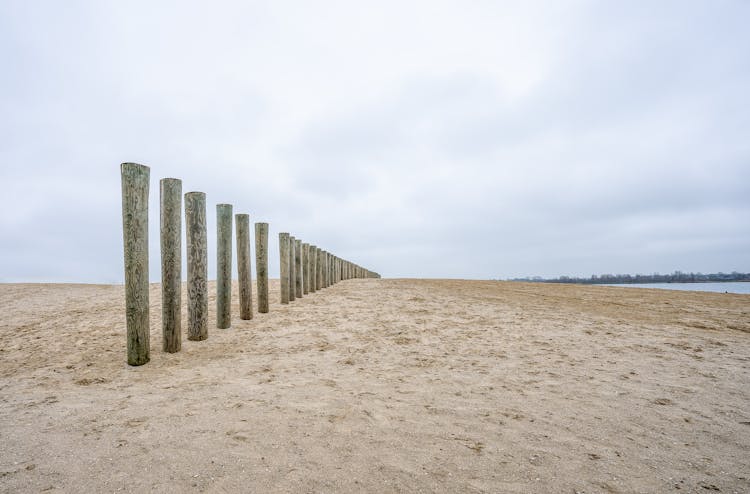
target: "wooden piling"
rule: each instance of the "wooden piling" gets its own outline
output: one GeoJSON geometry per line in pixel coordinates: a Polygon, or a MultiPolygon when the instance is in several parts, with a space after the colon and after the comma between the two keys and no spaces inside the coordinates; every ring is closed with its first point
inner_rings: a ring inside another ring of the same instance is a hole
{"type": "Polygon", "coordinates": [[[149,167],[134,163],[121,163],[121,172],[123,235],[125,283],[125,298],[127,345],[127,361],[130,366],[143,365],[150,360],[149,286],[148,251],[148,204],[150,173],[149,167]]]}
{"type": "Polygon", "coordinates": [[[236,239],[237,259],[240,313],[240,319],[245,320],[250,320],[253,316],[253,311],[251,277],[251,262],[249,220],[249,214],[235,214],[236,239]]]}
{"type": "Polygon", "coordinates": [[[310,247],[308,243],[302,243],[302,261],[303,283],[303,295],[307,295],[310,291],[310,282],[309,261],[310,247]]]}
{"type": "Polygon", "coordinates": [[[187,264],[188,326],[187,331],[189,340],[198,341],[205,340],[208,335],[208,299],[207,276],[207,238],[206,215],[206,195],[202,192],[187,192],[185,196],[186,250],[187,258],[187,264]]]}
{"type": "Polygon", "coordinates": [[[290,244],[289,239],[289,234],[284,232],[285,233],[279,233],[280,268],[280,300],[282,304],[289,304],[289,279],[289,270],[290,266],[289,257],[290,253],[289,248],[290,244]]]}
{"type": "Polygon", "coordinates": [[[325,286],[325,281],[323,277],[323,261],[325,252],[321,249],[318,249],[318,290],[322,290],[325,286]]]}
{"type": "Polygon", "coordinates": [[[163,351],[171,353],[178,352],[181,348],[181,225],[182,203],[182,181],[175,178],[165,178],[160,181],[160,227],[162,310],[163,351]]]}
{"type": "Polygon", "coordinates": [[[303,296],[302,279],[303,281],[302,260],[302,244],[300,239],[295,239],[295,294],[296,298],[302,298],[303,296]]]}
{"type": "Polygon", "coordinates": [[[217,216],[217,292],[216,299],[217,321],[217,328],[222,329],[231,327],[231,279],[232,257],[232,204],[217,204],[216,208],[217,216]]]}
{"type": "Polygon", "coordinates": [[[296,299],[295,280],[295,259],[296,241],[294,237],[290,235],[289,240],[289,301],[292,302],[296,299]]]}
{"type": "Polygon", "coordinates": [[[315,293],[317,290],[316,282],[317,278],[317,271],[316,267],[317,257],[317,247],[313,245],[310,245],[309,259],[310,279],[310,292],[315,293]]]}
{"type": "Polygon", "coordinates": [[[269,227],[268,223],[255,223],[256,260],[256,288],[258,299],[258,313],[269,313],[268,279],[268,231],[269,227]]]}

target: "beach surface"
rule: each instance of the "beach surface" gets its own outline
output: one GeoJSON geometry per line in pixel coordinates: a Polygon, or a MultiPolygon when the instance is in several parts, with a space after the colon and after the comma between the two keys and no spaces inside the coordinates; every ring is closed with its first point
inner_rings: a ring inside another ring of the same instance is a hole
{"type": "Polygon", "coordinates": [[[278,280],[271,282],[271,312],[240,321],[235,283],[231,329],[215,329],[215,285],[211,285],[209,339],[201,342],[187,341],[184,312],[182,352],[162,353],[160,285],[151,285],[151,362],[138,368],[126,365],[123,286],[0,284],[0,492],[506,492],[511,493],[750,492],[750,295],[687,292],[611,287],[481,281],[368,279],[345,281],[284,306],[278,303],[278,280]]]}

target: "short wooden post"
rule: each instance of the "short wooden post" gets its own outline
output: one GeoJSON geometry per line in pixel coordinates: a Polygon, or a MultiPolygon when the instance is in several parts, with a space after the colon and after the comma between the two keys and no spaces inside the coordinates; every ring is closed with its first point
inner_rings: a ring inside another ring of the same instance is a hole
{"type": "Polygon", "coordinates": [[[182,203],[182,181],[174,178],[165,178],[160,181],[160,230],[162,297],[162,315],[163,351],[171,353],[178,352],[181,348],[181,225],[182,203]]]}
{"type": "Polygon", "coordinates": [[[240,319],[245,320],[250,320],[253,316],[252,289],[251,282],[251,262],[249,220],[249,214],[235,214],[238,276],[240,311],[240,319]]]}
{"type": "Polygon", "coordinates": [[[187,192],[185,196],[185,213],[186,235],[188,315],[188,339],[196,341],[206,340],[208,334],[208,300],[207,277],[207,239],[206,216],[206,195],[202,192],[187,192]]]}
{"type": "Polygon", "coordinates": [[[217,204],[216,208],[217,214],[217,293],[216,297],[217,317],[217,328],[223,329],[231,327],[231,282],[232,254],[232,204],[217,204]]]}
{"type": "Polygon", "coordinates": [[[303,298],[302,279],[303,274],[302,269],[302,254],[301,239],[295,239],[295,294],[296,298],[303,298]]]}
{"type": "Polygon", "coordinates": [[[295,283],[295,258],[296,242],[294,237],[290,235],[289,240],[289,301],[292,302],[296,299],[295,283]]]}
{"type": "Polygon", "coordinates": [[[290,253],[289,248],[290,245],[288,232],[279,233],[280,265],[280,288],[281,304],[289,304],[289,279],[289,269],[290,265],[289,258],[290,253]]]}
{"type": "Polygon", "coordinates": [[[310,291],[310,284],[309,261],[310,247],[308,243],[302,243],[302,261],[303,283],[303,295],[307,295],[310,291]]]}
{"type": "Polygon", "coordinates": [[[148,243],[148,204],[150,173],[149,167],[134,163],[121,163],[121,172],[123,235],[125,283],[125,296],[127,347],[127,363],[134,366],[146,364],[150,359],[150,347],[148,243]]]}
{"type": "Polygon", "coordinates": [[[257,283],[256,288],[258,299],[258,313],[269,313],[268,276],[268,231],[269,227],[268,223],[255,223],[256,260],[256,269],[257,283]]]}

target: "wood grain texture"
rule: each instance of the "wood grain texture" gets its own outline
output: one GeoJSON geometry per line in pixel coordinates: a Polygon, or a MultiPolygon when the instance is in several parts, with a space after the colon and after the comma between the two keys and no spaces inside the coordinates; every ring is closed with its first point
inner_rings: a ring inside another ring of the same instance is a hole
{"type": "Polygon", "coordinates": [[[249,220],[249,214],[235,214],[236,240],[238,277],[240,312],[240,319],[245,320],[250,320],[253,316],[253,312],[251,274],[251,262],[249,220]]]}
{"type": "Polygon", "coordinates": [[[187,332],[189,340],[196,341],[205,340],[208,336],[208,310],[207,239],[206,208],[206,195],[202,192],[189,192],[184,195],[185,205],[186,243],[187,265],[187,292],[188,300],[187,304],[188,322],[187,332]]]}
{"type": "Polygon", "coordinates": [[[150,359],[149,282],[148,249],[148,204],[150,173],[149,167],[134,163],[121,163],[123,235],[125,280],[125,297],[127,353],[127,363],[134,366],[146,364],[150,359]]]}
{"type": "Polygon", "coordinates": [[[295,249],[294,253],[295,259],[295,294],[296,298],[302,298],[303,296],[302,279],[303,281],[302,260],[302,244],[300,239],[295,239],[295,249]]]}
{"type": "Polygon", "coordinates": [[[268,223],[255,223],[256,262],[256,272],[257,276],[256,283],[256,288],[258,300],[258,313],[269,313],[269,307],[268,272],[268,235],[269,227],[268,223]]]}
{"type": "Polygon", "coordinates": [[[160,180],[160,232],[162,295],[162,315],[163,351],[171,353],[181,351],[181,246],[182,180],[174,178],[165,178],[160,180]]]}
{"type": "Polygon", "coordinates": [[[216,208],[217,218],[217,292],[216,299],[217,321],[217,328],[222,329],[231,327],[231,287],[232,249],[232,204],[217,204],[216,208]]]}
{"type": "Polygon", "coordinates": [[[289,274],[290,264],[289,260],[290,254],[290,247],[289,234],[284,232],[279,233],[280,272],[280,302],[283,304],[289,304],[289,294],[290,290],[289,279],[290,281],[289,274]]]}

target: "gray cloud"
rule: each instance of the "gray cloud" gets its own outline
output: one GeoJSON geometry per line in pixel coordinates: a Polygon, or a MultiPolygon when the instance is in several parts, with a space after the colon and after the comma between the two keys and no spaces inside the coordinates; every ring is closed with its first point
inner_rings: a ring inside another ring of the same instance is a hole
{"type": "Polygon", "coordinates": [[[182,177],[184,189],[208,193],[210,231],[214,231],[214,204],[225,201],[272,227],[272,275],[278,272],[274,238],[283,230],[391,276],[448,277],[493,277],[685,270],[749,270],[750,107],[750,37],[744,27],[750,8],[745,2],[678,2],[607,3],[516,2],[463,4],[451,2],[383,3],[355,7],[343,1],[322,4],[222,2],[209,7],[201,3],[6,2],[0,8],[0,54],[7,70],[0,82],[0,176],[4,190],[0,219],[0,281],[122,281],[119,162],[138,161],[152,166],[151,227],[152,279],[158,280],[158,178],[182,177]]]}

